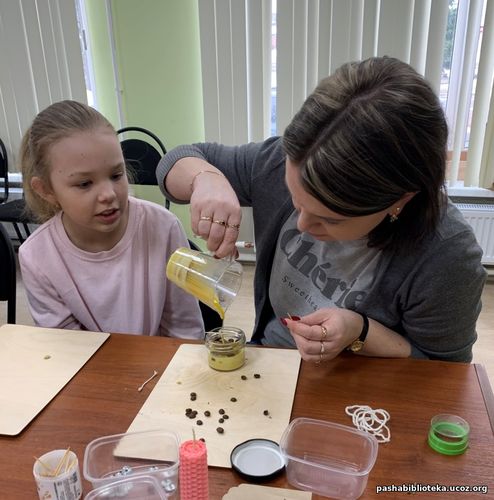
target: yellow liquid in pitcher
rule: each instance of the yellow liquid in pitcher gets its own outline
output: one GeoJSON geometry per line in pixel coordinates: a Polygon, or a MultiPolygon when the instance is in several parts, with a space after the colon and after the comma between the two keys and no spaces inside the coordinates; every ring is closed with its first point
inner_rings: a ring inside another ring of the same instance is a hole
{"type": "Polygon", "coordinates": [[[202,282],[198,280],[196,276],[191,273],[188,272],[182,287],[188,292],[193,295],[199,300],[212,308],[220,315],[221,319],[224,319],[225,312],[221,305],[217,296],[213,288],[207,286],[202,282]]]}
{"type": "Polygon", "coordinates": [[[209,306],[219,314],[222,320],[224,318],[225,312],[221,304],[215,291],[214,286],[210,286],[206,283],[198,276],[189,270],[199,269],[200,265],[194,262],[193,258],[187,256],[174,253],[169,260],[166,270],[167,277],[173,282],[205,304],[209,306]]]}

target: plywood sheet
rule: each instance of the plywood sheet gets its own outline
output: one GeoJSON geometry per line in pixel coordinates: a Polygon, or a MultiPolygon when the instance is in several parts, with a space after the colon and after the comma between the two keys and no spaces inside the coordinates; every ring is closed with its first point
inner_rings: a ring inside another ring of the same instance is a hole
{"type": "Polygon", "coordinates": [[[278,442],[289,422],[300,364],[300,356],[298,350],[246,347],[246,364],[240,369],[230,372],[219,372],[208,367],[206,346],[202,345],[183,344],[178,350],[127,431],[132,432],[163,428],[178,431],[182,442],[193,438],[193,429],[197,438],[205,438],[208,452],[208,465],[213,466],[230,467],[230,452],[238,444],[251,438],[266,438],[278,442]],[[190,419],[184,415],[187,407],[198,411],[197,418],[190,419]],[[218,422],[220,409],[224,409],[229,418],[222,423],[218,422]],[[191,391],[198,395],[194,402],[190,399],[191,391]],[[217,432],[217,426],[224,429],[223,435],[217,432]],[[211,412],[210,418],[204,415],[205,410],[211,412]],[[204,425],[196,424],[199,418],[204,425]],[[261,378],[253,378],[256,372],[261,378]],[[270,415],[263,415],[267,409],[270,415]],[[248,377],[244,381],[242,375],[248,377]],[[236,403],[230,400],[236,398],[236,403]]]}
{"type": "Polygon", "coordinates": [[[254,499],[259,500],[311,500],[312,496],[311,492],[294,490],[248,484],[245,483],[238,486],[230,488],[226,495],[223,496],[222,500],[250,500],[254,499]]]}
{"type": "Polygon", "coordinates": [[[0,434],[17,435],[50,401],[70,380],[109,337],[109,333],[40,328],[29,326],[7,324],[0,327],[0,434]]]}

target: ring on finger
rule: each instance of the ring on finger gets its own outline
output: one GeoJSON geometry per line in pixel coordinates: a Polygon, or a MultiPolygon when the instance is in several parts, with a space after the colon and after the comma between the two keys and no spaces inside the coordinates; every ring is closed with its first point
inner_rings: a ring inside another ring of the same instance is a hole
{"type": "Polygon", "coordinates": [[[217,220],[213,220],[212,222],[219,225],[223,226],[227,226],[227,225],[226,221],[218,219],[217,220]]]}
{"type": "Polygon", "coordinates": [[[203,221],[207,221],[211,222],[212,221],[212,217],[210,216],[201,216],[199,220],[203,221]]]}
{"type": "Polygon", "coordinates": [[[241,224],[232,224],[226,223],[226,227],[229,228],[234,229],[238,231],[239,231],[240,225],[241,224]]]}
{"type": "Polygon", "coordinates": [[[320,343],[320,356],[322,357],[323,353],[324,355],[325,349],[324,343],[322,340],[320,343]]]}
{"type": "Polygon", "coordinates": [[[323,360],[323,353],[324,351],[322,346],[321,351],[319,354],[319,358],[315,363],[316,365],[320,365],[323,360]]]}
{"type": "Polygon", "coordinates": [[[327,328],[322,325],[320,325],[321,329],[321,342],[323,342],[326,337],[328,333],[327,328]]]}

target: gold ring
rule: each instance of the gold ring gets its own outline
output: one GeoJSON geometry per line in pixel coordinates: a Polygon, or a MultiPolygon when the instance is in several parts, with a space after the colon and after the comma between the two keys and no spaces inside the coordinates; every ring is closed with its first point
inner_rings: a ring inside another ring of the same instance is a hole
{"type": "Polygon", "coordinates": [[[232,224],[226,223],[226,227],[229,228],[230,228],[234,229],[238,231],[240,227],[240,224],[232,224]]]}
{"type": "Polygon", "coordinates": [[[315,363],[316,365],[320,365],[323,360],[323,351],[321,351],[319,355],[319,361],[318,359],[315,363]]]}
{"type": "Polygon", "coordinates": [[[220,225],[225,226],[227,225],[226,221],[222,220],[213,220],[212,222],[220,225]]]}
{"type": "Polygon", "coordinates": [[[321,329],[321,342],[323,342],[326,337],[328,332],[326,328],[322,325],[320,325],[321,329]]]}
{"type": "Polygon", "coordinates": [[[212,221],[212,217],[210,216],[201,216],[199,220],[206,221],[212,221]]]}
{"type": "Polygon", "coordinates": [[[325,351],[324,342],[322,341],[320,342],[321,346],[320,351],[320,356],[322,356],[323,355],[325,351]]]}

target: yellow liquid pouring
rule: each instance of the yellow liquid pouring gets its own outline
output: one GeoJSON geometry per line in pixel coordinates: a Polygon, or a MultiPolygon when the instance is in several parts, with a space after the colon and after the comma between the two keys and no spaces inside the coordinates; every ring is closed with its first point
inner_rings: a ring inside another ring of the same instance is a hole
{"type": "Polygon", "coordinates": [[[225,312],[220,302],[213,285],[210,285],[202,278],[193,272],[188,272],[196,270],[201,274],[201,267],[205,267],[200,263],[196,263],[192,257],[186,255],[174,253],[170,258],[166,270],[166,274],[169,279],[187,292],[196,297],[196,298],[210,307],[220,315],[221,319],[224,319],[225,312]]]}

